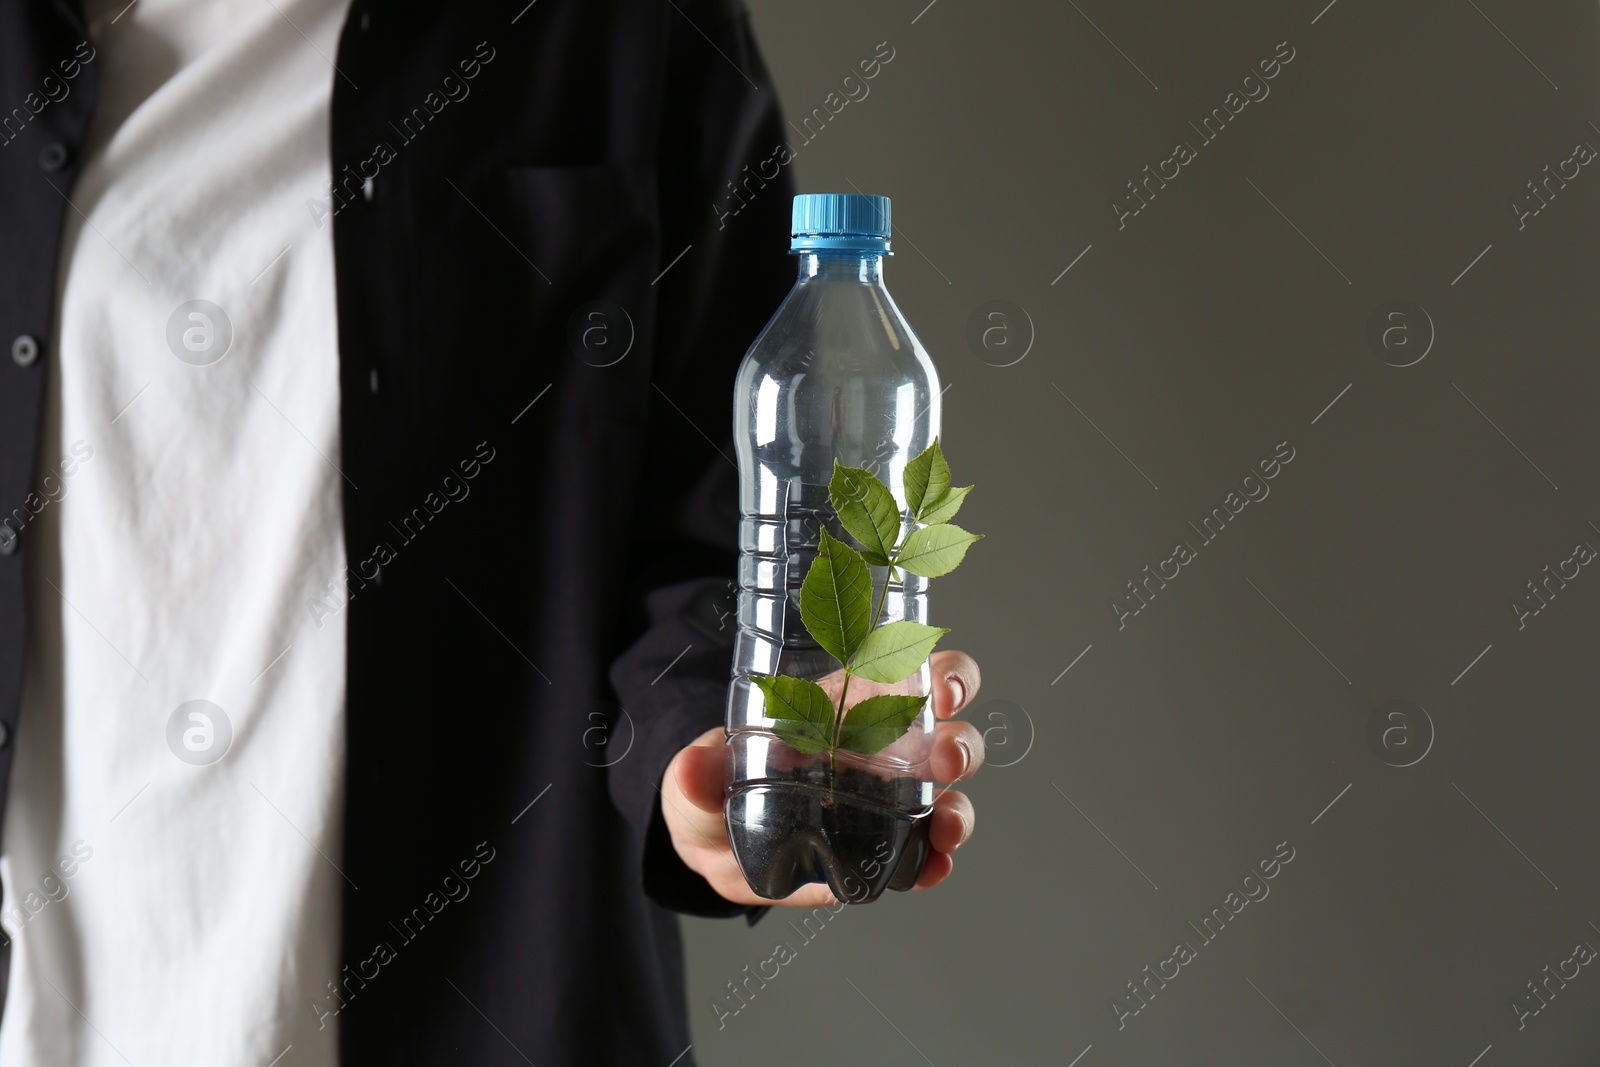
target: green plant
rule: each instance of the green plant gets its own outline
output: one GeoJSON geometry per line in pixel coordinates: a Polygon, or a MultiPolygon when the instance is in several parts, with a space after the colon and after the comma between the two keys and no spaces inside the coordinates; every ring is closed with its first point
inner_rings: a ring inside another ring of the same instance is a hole
{"type": "Polygon", "coordinates": [[[761,690],[776,734],[794,749],[807,754],[827,753],[831,784],[839,749],[872,755],[906,734],[929,697],[893,694],[871,696],[846,709],[849,686],[854,676],[886,685],[903,681],[920,668],[947,629],[905,620],[878,625],[890,583],[896,579],[896,568],[928,578],[947,575],[961,563],[969,546],[981,537],[950,523],[972,487],[952,487],[949,468],[936,440],[907,465],[904,480],[911,532],[903,536],[904,516],[890,491],[872,472],[835,463],[828,489],[830,501],[843,527],[861,546],[859,550],[822,530],[818,552],[801,585],[801,619],[810,636],[844,668],[836,703],[817,682],[781,675],[751,675],[751,679],[761,690]],[[885,581],[874,605],[870,566],[887,567],[885,581]]]}

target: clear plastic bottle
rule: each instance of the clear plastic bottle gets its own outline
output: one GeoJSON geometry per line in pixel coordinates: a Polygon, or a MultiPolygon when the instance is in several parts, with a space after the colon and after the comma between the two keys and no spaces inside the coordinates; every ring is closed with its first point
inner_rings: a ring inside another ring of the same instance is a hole
{"type": "MultiPolygon", "coordinates": [[[[741,478],[738,634],[727,711],[725,810],[734,852],[747,882],[759,895],[780,900],[808,882],[826,882],[841,901],[870,902],[887,889],[912,888],[928,853],[927,832],[934,797],[930,758],[935,731],[931,699],[903,738],[870,757],[841,750],[832,769],[826,754],[803,755],[776,737],[751,673],[782,674],[828,684],[840,665],[813,641],[800,620],[800,587],[820,543],[819,528],[851,544],[830,503],[827,488],[835,462],[871,471],[890,488],[909,522],[903,479],[906,464],[933,442],[941,426],[941,391],[933,364],[883,284],[882,267],[890,245],[890,202],[882,196],[809,194],[795,197],[791,251],[799,257],[798,281],[745,355],[735,384],[735,441],[741,478]]],[[[902,571],[884,592],[887,568],[872,567],[874,604],[884,595],[879,624],[901,619],[927,623],[927,579],[902,571]]],[[[852,680],[848,705],[875,693],[928,694],[932,674],[927,663],[894,687],[852,680]]]]}

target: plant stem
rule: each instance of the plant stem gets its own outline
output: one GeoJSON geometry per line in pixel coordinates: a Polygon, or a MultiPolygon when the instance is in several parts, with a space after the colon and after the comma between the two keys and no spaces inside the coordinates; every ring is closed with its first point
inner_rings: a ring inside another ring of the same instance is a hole
{"type": "MultiPolygon", "coordinates": [[[[845,702],[853,672],[849,663],[844,665],[844,678],[837,707],[833,732],[828,752],[829,760],[830,793],[836,788],[836,754],[839,746],[845,712],[845,702]]],[[[887,565],[884,584],[872,613],[868,628],[869,632],[877,627],[879,618],[886,603],[888,588],[893,579],[894,571],[898,558],[898,549],[895,555],[891,556],[887,565]]]]}

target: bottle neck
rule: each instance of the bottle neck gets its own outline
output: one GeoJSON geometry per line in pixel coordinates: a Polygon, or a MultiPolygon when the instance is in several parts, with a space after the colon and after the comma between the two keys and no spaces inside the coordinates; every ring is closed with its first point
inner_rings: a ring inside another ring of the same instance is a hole
{"type": "Polygon", "coordinates": [[[798,280],[803,283],[812,280],[845,281],[879,285],[883,283],[883,254],[875,252],[853,252],[804,252],[797,254],[798,264],[798,280]]]}

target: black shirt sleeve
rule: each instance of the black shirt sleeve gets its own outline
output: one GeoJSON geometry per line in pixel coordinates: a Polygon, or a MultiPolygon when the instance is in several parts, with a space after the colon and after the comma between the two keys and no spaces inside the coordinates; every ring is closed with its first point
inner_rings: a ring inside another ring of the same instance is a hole
{"type": "Polygon", "coordinates": [[[610,769],[610,796],[631,824],[642,852],[645,892],[659,904],[690,915],[758,917],[764,910],[726,902],[677,858],[661,818],[659,789],[666,766],[679,749],[723,720],[732,659],[737,553],[737,472],[731,438],[733,382],[742,355],[792,285],[793,263],[787,255],[788,219],[793,189],[785,129],[774,87],[757,50],[742,4],[677,4],[672,19],[657,158],[662,237],[650,435],[624,589],[646,589],[643,617],[626,649],[610,666],[609,678],[634,727],[634,749],[610,769]]]}

